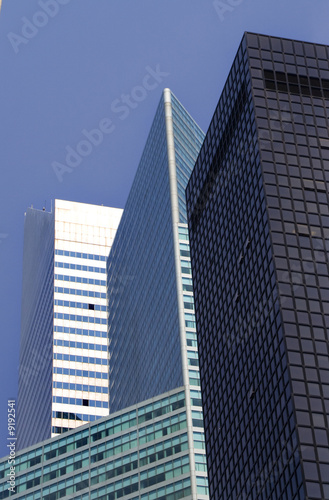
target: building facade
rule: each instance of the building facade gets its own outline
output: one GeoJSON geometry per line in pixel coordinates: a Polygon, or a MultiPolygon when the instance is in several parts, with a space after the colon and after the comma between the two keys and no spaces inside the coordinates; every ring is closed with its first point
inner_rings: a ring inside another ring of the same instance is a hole
{"type": "Polygon", "coordinates": [[[204,414],[210,497],[214,499],[329,499],[329,494],[329,357],[328,353],[329,301],[328,239],[329,235],[329,65],[329,46],[245,33],[224,88],[187,188],[187,203],[204,414]]]}
{"type": "MultiPolygon", "coordinates": [[[[162,96],[120,224],[121,211],[116,212],[110,225],[107,212],[107,227],[116,230],[115,244],[107,240],[108,248],[98,249],[97,229],[89,227],[91,219],[98,226],[104,227],[87,206],[85,215],[88,222],[80,215],[82,206],[72,206],[67,202],[56,202],[55,215],[39,213],[35,216],[41,221],[45,214],[50,225],[43,237],[49,244],[50,273],[49,282],[54,284],[46,309],[53,307],[49,314],[49,336],[54,342],[50,355],[52,393],[50,397],[53,436],[97,418],[109,411],[98,394],[110,396],[111,415],[105,419],[38,444],[18,454],[15,498],[35,499],[78,498],[177,499],[208,500],[208,489],[192,283],[185,199],[185,188],[203,140],[203,133],[171,92],[167,88],[162,96]],[[108,331],[104,327],[106,323],[104,281],[105,265],[104,258],[112,247],[107,263],[108,331]],[[101,407],[90,404],[94,399],[102,402],[101,407]],[[94,381],[96,371],[103,375],[94,381]],[[90,390],[98,385],[100,391],[90,390]],[[92,442],[102,440],[94,447],[92,442]]],[[[10,494],[6,480],[7,461],[2,462],[2,499],[10,494]]],[[[41,332],[35,342],[36,348],[41,342],[41,332]]],[[[23,253],[30,258],[29,246],[23,253]]],[[[31,414],[30,423],[34,422],[35,415],[31,414]]]]}
{"type": "Polygon", "coordinates": [[[185,199],[185,188],[203,140],[203,133],[169,89],[165,89],[155,116],[108,260],[109,339],[110,361],[110,411],[117,411],[143,400],[154,397],[178,387],[185,387],[190,465],[191,469],[191,493],[193,498],[207,498],[207,487],[200,496],[197,487],[200,481],[207,485],[206,473],[198,471],[195,456],[205,451],[195,444],[194,433],[203,436],[201,401],[195,397],[195,391],[199,392],[199,374],[188,236],[185,199]]]}
{"type": "Polygon", "coordinates": [[[56,199],[53,213],[28,208],[25,223],[23,269],[23,300],[18,402],[18,446],[22,448],[108,414],[108,355],[106,281],[106,262],[122,213],[121,209],[65,201],[56,199]]]}
{"type": "MultiPolygon", "coordinates": [[[[191,466],[189,452],[187,413],[184,388],[180,388],[97,421],[33,446],[17,454],[15,460],[15,487],[13,493],[8,489],[10,477],[14,477],[7,458],[0,460],[0,499],[8,498],[24,500],[55,500],[62,498],[81,500],[112,500],[121,498],[127,500],[152,500],[156,499],[177,500],[182,498],[193,500],[192,489],[191,466]]],[[[195,462],[199,475],[197,479],[197,498],[207,498],[207,485],[203,475],[206,471],[206,459],[204,453],[196,453],[195,462]]],[[[196,449],[200,446],[203,436],[200,432],[195,432],[196,449]]],[[[195,391],[199,400],[201,396],[200,391],[195,391]]]]}

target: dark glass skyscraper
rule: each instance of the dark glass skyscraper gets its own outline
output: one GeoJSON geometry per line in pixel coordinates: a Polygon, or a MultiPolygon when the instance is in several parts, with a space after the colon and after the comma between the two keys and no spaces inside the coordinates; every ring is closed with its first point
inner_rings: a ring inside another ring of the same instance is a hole
{"type": "Polygon", "coordinates": [[[329,178],[329,47],[303,42],[246,33],[239,48],[187,188],[187,203],[203,400],[211,499],[329,499],[329,443],[328,439],[329,411],[329,271],[328,266],[329,208],[328,186],[329,178]]]}

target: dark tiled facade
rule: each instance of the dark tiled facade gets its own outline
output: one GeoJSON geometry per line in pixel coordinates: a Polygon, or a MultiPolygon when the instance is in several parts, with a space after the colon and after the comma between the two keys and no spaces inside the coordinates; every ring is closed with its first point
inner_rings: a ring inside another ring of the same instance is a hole
{"type": "Polygon", "coordinates": [[[329,499],[329,444],[328,440],[329,382],[328,330],[329,326],[329,208],[328,184],[329,180],[329,47],[307,43],[245,33],[187,188],[187,202],[203,397],[211,499],[329,499]]]}

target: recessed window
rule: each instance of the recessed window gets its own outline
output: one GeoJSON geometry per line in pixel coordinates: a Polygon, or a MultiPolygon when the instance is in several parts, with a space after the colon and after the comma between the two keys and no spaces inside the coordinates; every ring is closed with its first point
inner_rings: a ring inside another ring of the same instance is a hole
{"type": "Polygon", "coordinates": [[[95,305],[93,304],[88,304],[88,309],[90,310],[94,310],[95,309],[95,305]]]}
{"type": "Polygon", "coordinates": [[[89,406],[89,400],[85,399],[81,400],[83,401],[83,406],[89,406]]]}

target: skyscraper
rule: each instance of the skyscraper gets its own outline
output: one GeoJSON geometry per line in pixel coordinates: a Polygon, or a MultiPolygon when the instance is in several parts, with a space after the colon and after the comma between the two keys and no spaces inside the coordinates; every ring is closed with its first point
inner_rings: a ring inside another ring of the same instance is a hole
{"type": "Polygon", "coordinates": [[[203,429],[194,311],[185,199],[185,188],[203,140],[203,133],[169,89],[165,89],[155,116],[108,260],[109,337],[110,363],[110,411],[117,411],[136,403],[180,387],[185,388],[187,423],[190,461],[192,498],[201,498],[207,494],[206,473],[197,470],[195,453],[203,455],[203,429]]]}
{"type": "Polygon", "coordinates": [[[123,210],[118,209],[59,200],[55,200],[54,212],[50,213],[28,208],[25,223],[23,269],[22,318],[18,403],[18,446],[22,448],[108,414],[108,356],[106,290],[106,260],[123,210]]]}
{"type": "Polygon", "coordinates": [[[329,232],[328,186],[329,178],[329,46],[246,33],[239,48],[187,188],[187,202],[204,413],[210,494],[212,499],[329,499],[329,358],[328,354],[329,298],[328,242],[329,232]]]}

